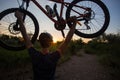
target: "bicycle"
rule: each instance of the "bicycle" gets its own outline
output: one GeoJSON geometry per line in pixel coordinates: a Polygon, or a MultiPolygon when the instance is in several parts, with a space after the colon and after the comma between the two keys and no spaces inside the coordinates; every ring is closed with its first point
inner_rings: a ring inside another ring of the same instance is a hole
{"type": "Polygon", "coordinates": [[[54,17],[47,13],[49,12],[41,6],[36,0],[22,0],[22,4],[17,8],[12,8],[5,10],[4,11],[0,13],[0,46],[1,46],[6,49],[11,50],[16,50],[16,51],[25,49],[25,46],[24,41],[20,34],[19,25],[17,20],[15,16],[14,17],[14,13],[18,10],[25,15],[23,15],[23,20],[27,31],[30,36],[31,41],[33,44],[36,40],[39,32],[39,25],[37,20],[33,14],[29,11],[27,10],[29,6],[30,1],[34,3],[50,20],[54,22],[55,26],[54,24],[55,29],[62,32],[63,38],[64,36],[64,31],[62,30],[65,30],[66,24],[70,27],[71,25],[72,27],[72,22],[69,21],[71,17],[72,16],[76,16],[78,21],[76,27],[75,34],[81,37],[88,38],[93,38],[98,36],[105,32],[108,26],[110,21],[110,17],[108,9],[104,3],[100,0],[74,0],[71,2],[66,2],[63,0],[49,0],[47,1],[51,1],[55,3],[53,7],[53,11],[54,11],[55,15],[54,17]],[[66,19],[63,18],[63,10],[65,6],[67,8],[66,13],[66,19]],[[61,4],[60,11],[58,14],[57,7],[56,3],[57,3],[61,4]],[[29,24],[30,22],[30,26],[29,24]],[[57,18],[54,18],[55,17],[57,18]],[[33,31],[30,31],[31,30],[33,31]]]}

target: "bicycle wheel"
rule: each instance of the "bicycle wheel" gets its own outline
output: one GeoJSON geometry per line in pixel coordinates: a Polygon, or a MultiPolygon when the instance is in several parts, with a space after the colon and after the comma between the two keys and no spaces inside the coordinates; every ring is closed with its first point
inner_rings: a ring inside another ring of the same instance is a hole
{"type": "MultiPolygon", "coordinates": [[[[104,3],[99,0],[74,0],[69,6],[66,12],[66,19],[68,19],[72,16],[76,16],[78,21],[82,24],[81,26],[77,24],[76,27],[76,29],[75,34],[82,37],[87,38],[93,38],[98,36],[105,32],[105,30],[106,30],[108,26],[110,21],[110,17],[109,12],[107,8],[104,4],[104,3]]],[[[69,22],[67,23],[69,27],[73,25],[69,22]]]]}
{"type": "MultiPolygon", "coordinates": [[[[26,31],[30,38],[32,43],[34,43],[37,38],[39,31],[39,27],[38,23],[36,19],[32,14],[32,13],[29,12],[25,10],[17,8],[10,8],[12,9],[8,9],[0,13],[0,46],[1,46],[6,49],[11,50],[12,50],[16,51],[25,49],[25,42],[21,34],[21,33],[18,28],[15,27],[17,19],[14,15],[14,14],[17,10],[21,10],[19,11],[27,16],[26,17],[24,21],[24,26],[25,24],[26,31]]],[[[18,26],[19,28],[19,25],[18,26]]]]}

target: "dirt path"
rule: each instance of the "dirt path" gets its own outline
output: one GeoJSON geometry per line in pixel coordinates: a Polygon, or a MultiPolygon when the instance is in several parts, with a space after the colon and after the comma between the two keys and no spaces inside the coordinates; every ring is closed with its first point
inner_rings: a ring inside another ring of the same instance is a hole
{"type": "MultiPolygon", "coordinates": [[[[81,50],[82,56],[80,57],[76,56],[72,56],[70,60],[64,63],[57,67],[56,74],[56,80],[113,80],[110,77],[110,76],[107,71],[103,66],[101,66],[97,60],[96,56],[94,55],[85,54],[83,51],[84,50],[81,50]]],[[[6,71],[4,77],[2,74],[1,76],[2,78],[0,80],[32,80],[32,69],[31,65],[27,65],[29,66],[23,69],[17,69],[17,70],[15,69],[11,71],[9,72],[11,73],[7,73],[10,71],[7,72],[6,71]]],[[[4,75],[4,72],[3,73],[4,75]]]]}
{"type": "Polygon", "coordinates": [[[56,80],[111,80],[110,76],[106,69],[102,66],[101,66],[97,60],[96,56],[95,55],[91,55],[85,54],[82,50],[81,54],[82,52],[82,57],[74,56],[69,61],[62,64],[57,68],[57,72],[55,73],[57,73],[56,78],[56,80]]]}

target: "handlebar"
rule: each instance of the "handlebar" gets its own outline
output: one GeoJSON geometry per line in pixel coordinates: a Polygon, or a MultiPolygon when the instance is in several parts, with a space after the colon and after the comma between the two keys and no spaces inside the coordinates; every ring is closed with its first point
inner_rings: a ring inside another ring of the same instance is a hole
{"type": "Polygon", "coordinates": [[[31,0],[22,0],[25,2],[29,2],[31,0]]]}
{"type": "Polygon", "coordinates": [[[22,0],[22,5],[21,3],[20,8],[24,9],[24,5],[26,2],[26,11],[29,6],[29,4],[30,0],[22,0]]]}

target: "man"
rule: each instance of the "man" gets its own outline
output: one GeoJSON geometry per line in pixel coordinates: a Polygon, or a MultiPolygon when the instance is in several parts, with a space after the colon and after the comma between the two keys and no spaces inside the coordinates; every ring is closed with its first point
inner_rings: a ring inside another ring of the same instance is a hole
{"type": "Polygon", "coordinates": [[[73,22],[73,26],[71,27],[69,33],[68,31],[68,35],[67,35],[65,40],[64,41],[58,48],[55,52],[50,53],[49,50],[50,45],[51,47],[52,41],[53,43],[52,36],[48,33],[41,33],[39,37],[39,41],[42,48],[42,50],[40,51],[35,50],[33,45],[30,40],[26,32],[26,30],[22,20],[22,15],[18,10],[15,14],[15,15],[17,18],[20,26],[20,30],[23,37],[25,41],[26,46],[28,50],[30,57],[31,57],[33,66],[34,80],[56,80],[54,79],[56,67],[58,61],[60,57],[63,53],[65,49],[69,43],[74,33],[76,24],[76,17],[72,17],[71,21],[73,22]]]}

